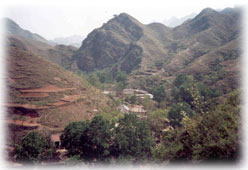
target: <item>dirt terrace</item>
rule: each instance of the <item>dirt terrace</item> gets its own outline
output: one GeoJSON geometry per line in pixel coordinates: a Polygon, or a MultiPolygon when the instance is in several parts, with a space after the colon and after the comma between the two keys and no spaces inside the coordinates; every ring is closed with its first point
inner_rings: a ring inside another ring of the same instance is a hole
{"type": "Polygon", "coordinates": [[[48,85],[50,86],[46,86],[41,88],[34,89],[30,89],[20,90],[20,92],[25,93],[48,93],[61,92],[69,90],[74,90],[77,88],[60,88],[52,85],[48,85]]]}

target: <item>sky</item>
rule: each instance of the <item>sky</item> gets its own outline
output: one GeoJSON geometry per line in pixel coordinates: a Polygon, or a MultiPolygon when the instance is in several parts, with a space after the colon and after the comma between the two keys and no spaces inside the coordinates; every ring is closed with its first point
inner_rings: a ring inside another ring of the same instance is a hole
{"type": "Polygon", "coordinates": [[[19,25],[23,28],[35,33],[37,33],[47,39],[53,39],[57,37],[64,37],[76,34],[86,36],[94,29],[100,27],[110,19],[112,18],[114,14],[125,12],[137,19],[141,22],[145,24],[153,22],[161,22],[174,16],[179,18],[192,13],[198,13],[203,9],[207,7],[215,9],[222,9],[228,7],[234,7],[238,5],[242,5],[243,0],[206,0],[188,1],[170,0],[169,2],[166,0],[83,0],[79,1],[75,0],[60,1],[54,0],[33,1],[29,0],[10,0],[3,2],[2,2],[2,16],[11,18],[19,25]]]}

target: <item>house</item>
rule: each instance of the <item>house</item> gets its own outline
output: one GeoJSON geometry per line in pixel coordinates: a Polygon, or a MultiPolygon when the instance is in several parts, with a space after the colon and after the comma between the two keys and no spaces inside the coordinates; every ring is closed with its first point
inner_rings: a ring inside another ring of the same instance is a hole
{"type": "Polygon", "coordinates": [[[58,134],[51,134],[50,138],[51,140],[54,144],[56,148],[60,148],[61,146],[61,138],[60,140],[61,133],[56,133],[58,134]]]}
{"type": "Polygon", "coordinates": [[[102,93],[105,95],[114,95],[116,93],[114,91],[110,91],[104,90],[102,93]]]}
{"type": "Polygon", "coordinates": [[[145,98],[143,97],[147,96],[151,99],[153,99],[153,95],[144,90],[136,89],[124,89],[122,93],[125,95],[135,95],[140,98],[145,98]]]}
{"type": "Polygon", "coordinates": [[[124,104],[123,104],[119,106],[119,110],[123,113],[130,113],[128,112],[137,113],[144,113],[147,111],[145,110],[144,109],[142,105],[131,105],[127,106],[124,104]]]}
{"type": "Polygon", "coordinates": [[[145,110],[144,110],[142,105],[131,105],[133,106],[129,108],[130,112],[137,113],[144,113],[147,111],[145,110]]]}
{"type": "Polygon", "coordinates": [[[129,107],[123,104],[119,106],[119,110],[123,113],[129,113],[129,107]]]}

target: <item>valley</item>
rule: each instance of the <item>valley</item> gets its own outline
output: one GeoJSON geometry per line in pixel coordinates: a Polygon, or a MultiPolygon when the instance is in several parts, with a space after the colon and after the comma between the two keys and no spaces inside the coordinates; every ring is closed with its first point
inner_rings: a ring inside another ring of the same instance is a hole
{"type": "Polygon", "coordinates": [[[240,129],[241,109],[240,96],[242,89],[240,85],[241,77],[240,61],[242,53],[241,44],[241,8],[226,8],[219,12],[207,7],[194,17],[173,28],[157,23],[143,24],[125,12],[115,16],[100,27],[93,30],[82,42],[79,48],[69,45],[57,44],[29,31],[25,30],[11,19],[6,18],[6,58],[7,74],[5,78],[8,93],[5,105],[7,111],[5,123],[8,128],[6,137],[8,152],[8,162],[23,164],[27,163],[58,164],[66,165],[72,163],[92,164],[103,163],[116,165],[127,162],[133,164],[162,163],[173,163],[182,160],[191,163],[202,163],[214,160],[236,162],[240,161],[240,129]]]}

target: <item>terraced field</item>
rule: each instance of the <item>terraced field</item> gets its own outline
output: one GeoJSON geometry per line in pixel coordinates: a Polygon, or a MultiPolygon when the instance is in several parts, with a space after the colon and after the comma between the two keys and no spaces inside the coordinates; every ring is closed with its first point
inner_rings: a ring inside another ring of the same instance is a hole
{"type": "Polygon", "coordinates": [[[8,76],[6,80],[8,87],[8,99],[6,105],[8,109],[8,114],[5,121],[8,123],[11,134],[9,137],[11,142],[18,143],[23,135],[30,131],[35,129],[47,136],[54,132],[60,132],[69,123],[73,121],[78,121],[88,119],[100,112],[104,109],[108,108],[107,102],[108,98],[99,91],[89,85],[86,81],[61,67],[31,53],[23,48],[24,44],[12,37],[9,41],[9,54],[7,58],[8,70],[8,76]]]}

